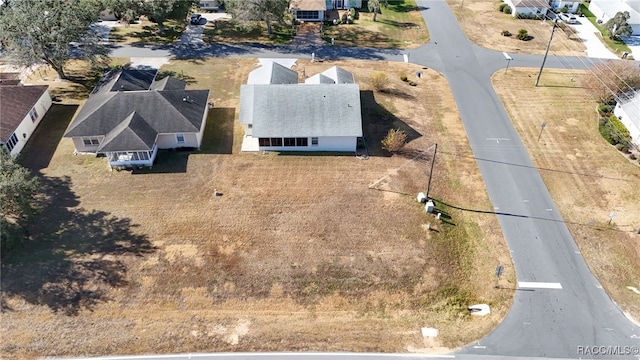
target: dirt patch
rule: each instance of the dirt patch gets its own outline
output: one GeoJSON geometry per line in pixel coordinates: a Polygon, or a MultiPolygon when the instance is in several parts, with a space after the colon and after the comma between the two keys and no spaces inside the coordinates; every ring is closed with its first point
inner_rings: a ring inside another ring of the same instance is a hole
{"type": "MultiPolygon", "coordinates": [[[[552,29],[552,23],[548,21],[517,19],[510,15],[499,12],[498,7],[502,2],[498,0],[464,1],[456,0],[448,0],[447,2],[451,8],[466,36],[473,42],[482,47],[506,52],[536,54],[544,54],[552,29]],[[520,29],[526,29],[531,38],[527,41],[517,40],[516,35],[520,29]],[[513,36],[502,36],[504,30],[510,32],[513,36]]],[[[574,33],[556,30],[550,49],[550,54],[561,56],[586,56],[586,48],[574,33]]]]}
{"type": "Polygon", "coordinates": [[[433,346],[437,351],[458,346],[487,334],[507,313],[514,292],[494,289],[492,277],[496,264],[505,264],[504,283],[515,282],[513,267],[495,216],[452,209],[445,204],[490,211],[491,207],[446,81],[440,74],[413,65],[378,62],[298,62],[294,70],[311,76],[336,64],[354,73],[362,88],[363,113],[369,160],[360,160],[354,156],[259,154],[239,153],[242,128],[236,121],[239,89],[256,59],[206,59],[201,62],[175,61],[161,69],[193,78],[190,88],[210,88],[216,106],[209,119],[201,152],[163,152],[152,172],[109,172],[104,159],[73,154],[73,144],[64,138],[49,156],[36,151],[32,155],[50,157],[37,169],[45,180],[53,182],[51,197],[57,201],[41,215],[47,218],[30,230],[39,247],[7,257],[2,263],[2,335],[7,340],[0,351],[5,357],[62,356],[219,351],[363,351],[404,352],[433,346]],[[52,283],[67,290],[65,299],[82,299],[65,305],[76,313],[74,317],[53,309],[61,300],[42,301],[39,279],[58,263],[52,283]],[[435,143],[440,143],[430,190],[444,219],[439,222],[414,199],[426,187],[435,143]],[[392,156],[380,149],[379,139],[391,128],[406,128],[411,140],[403,151],[392,156]],[[369,75],[383,68],[389,77],[388,91],[373,92],[368,83],[369,75]],[[491,304],[493,313],[480,319],[467,314],[466,305],[479,302],[491,304]],[[440,329],[438,343],[426,344],[419,330],[426,325],[440,329]],[[399,77],[422,70],[424,75],[413,88],[399,77]],[[373,181],[391,174],[386,192],[368,187],[373,181]],[[75,271],[89,259],[93,259],[81,274],[75,271]],[[213,188],[225,194],[214,198],[213,188]]]}
{"type": "Polygon", "coordinates": [[[640,297],[626,287],[640,285],[640,236],[636,233],[640,226],[640,209],[637,204],[640,197],[640,166],[630,161],[602,138],[598,131],[597,104],[579,84],[579,79],[585,72],[576,71],[544,70],[539,87],[534,87],[530,78],[536,74],[536,69],[515,69],[506,75],[501,72],[494,74],[492,81],[525,145],[582,253],[587,263],[607,292],[618,305],[636,319],[640,318],[640,297]],[[611,212],[618,214],[609,224],[611,212]],[[546,122],[546,128],[541,128],[541,121],[546,122]]]}

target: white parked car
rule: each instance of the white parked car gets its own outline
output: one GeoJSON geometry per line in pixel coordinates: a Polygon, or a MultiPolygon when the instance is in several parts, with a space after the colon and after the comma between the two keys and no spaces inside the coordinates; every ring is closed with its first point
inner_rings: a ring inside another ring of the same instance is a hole
{"type": "Polygon", "coordinates": [[[559,16],[560,19],[566,23],[571,24],[576,24],[578,21],[576,16],[572,14],[564,13],[560,13],[559,16]]]}

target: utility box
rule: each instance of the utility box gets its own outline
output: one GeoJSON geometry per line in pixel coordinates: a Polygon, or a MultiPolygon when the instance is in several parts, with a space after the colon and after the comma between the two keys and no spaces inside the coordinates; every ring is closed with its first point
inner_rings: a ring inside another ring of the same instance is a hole
{"type": "Polygon", "coordinates": [[[432,213],[434,210],[435,205],[434,205],[433,201],[429,200],[428,200],[425,205],[425,209],[427,213],[432,213]]]}
{"type": "Polygon", "coordinates": [[[417,196],[417,200],[419,203],[423,203],[423,204],[427,202],[427,199],[424,193],[423,192],[419,192],[417,196]]]}

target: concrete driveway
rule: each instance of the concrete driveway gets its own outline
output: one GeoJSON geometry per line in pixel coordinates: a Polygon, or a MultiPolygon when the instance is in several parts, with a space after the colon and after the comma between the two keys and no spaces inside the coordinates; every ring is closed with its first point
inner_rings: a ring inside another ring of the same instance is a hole
{"type": "Polygon", "coordinates": [[[596,27],[585,17],[579,17],[577,24],[569,25],[575,29],[578,35],[583,42],[587,49],[586,52],[588,57],[596,58],[615,59],[619,59],[619,57],[608,49],[605,46],[600,39],[600,33],[596,27]]]}
{"type": "MultiPolygon", "coordinates": [[[[185,30],[179,40],[179,44],[185,45],[186,44],[200,44],[204,43],[203,38],[203,32],[205,25],[196,25],[188,24],[185,30]]],[[[206,19],[207,23],[214,22],[219,19],[229,19],[232,17],[226,13],[201,13],[202,17],[206,19]]]]}

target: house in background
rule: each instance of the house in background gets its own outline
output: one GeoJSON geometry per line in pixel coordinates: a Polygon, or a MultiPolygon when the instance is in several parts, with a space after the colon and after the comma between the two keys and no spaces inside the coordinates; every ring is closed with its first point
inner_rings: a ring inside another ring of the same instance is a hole
{"type": "Polygon", "coordinates": [[[582,1],[574,0],[552,0],[551,3],[551,7],[555,10],[553,11],[560,12],[566,5],[567,9],[567,13],[575,13],[578,11],[579,5],[582,1]]]}
{"type": "Polygon", "coordinates": [[[516,18],[518,14],[529,15],[546,15],[549,10],[552,6],[545,0],[505,0],[504,2],[509,5],[512,11],[511,15],[516,18]]]}
{"type": "Polygon", "coordinates": [[[618,101],[614,110],[614,114],[616,115],[629,131],[632,141],[636,146],[640,147],[640,95],[636,95],[631,97],[618,100],[618,101]]]}
{"type": "Polygon", "coordinates": [[[640,35],[640,0],[592,0],[589,5],[589,10],[591,11],[598,21],[604,23],[615,16],[618,12],[622,12],[626,11],[629,12],[630,18],[627,22],[632,28],[632,35],[640,35]]]}
{"type": "MultiPolygon", "coordinates": [[[[334,151],[355,152],[358,138],[363,136],[359,85],[355,84],[352,74],[341,68],[335,67],[310,78],[313,82],[297,83],[250,83],[241,86],[239,122],[243,125],[245,132],[241,151],[334,151]]],[[[293,74],[297,72],[284,68],[293,74]]],[[[254,72],[262,70],[257,68],[254,72]]]]}
{"type": "Polygon", "coordinates": [[[160,80],[156,79],[157,70],[121,70],[108,73],[95,88],[68,128],[64,136],[73,139],[76,152],[87,153],[105,154],[110,165],[119,167],[152,166],[158,149],[199,148],[201,143],[208,113],[209,90],[185,90],[186,83],[170,76],[160,80]]]}
{"type": "Polygon", "coordinates": [[[290,9],[294,19],[300,21],[321,21],[325,19],[325,12],[333,10],[341,10],[353,8],[362,8],[362,0],[291,0],[290,9]]]}
{"type": "Polygon", "coordinates": [[[199,0],[199,5],[200,9],[208,11],[218,11],[220,7],[219,1],[217,0],[201,0],[200,2],[199,0]]]}
{"type": "Polygon", "coordinates": [[[34,131],[52,104],[52,100],[46,85],[21,85],[18,73],[0,73],[0,145],[4,147],[12,155],[17,155],[20,153],[34,131]]]}

